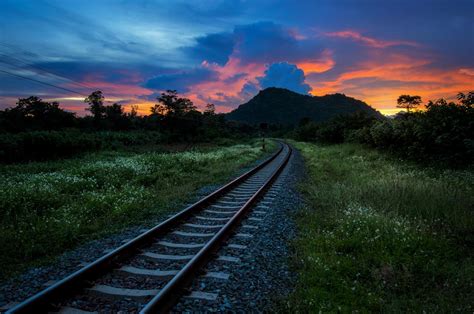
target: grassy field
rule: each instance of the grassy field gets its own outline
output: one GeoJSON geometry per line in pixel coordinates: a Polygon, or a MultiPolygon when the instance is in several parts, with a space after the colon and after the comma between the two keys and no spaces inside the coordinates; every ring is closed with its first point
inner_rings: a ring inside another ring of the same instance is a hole
{"type": "Polygon", "coordinates": [[[300,186],[308,206],[299,212],[296,218],[299,234],[294,244],[295,255],[292,265],[298,273],[297,288],[284,305],[285,310],[304,312],[348,312],[352,311],[415,312],[472,312],[474,300],[474,265],[473,261],[474,227],[474,172],[468,170],[460,171],[426,169],[394,159],[378,152],[350,144],[326,146],[294,142],[304,157],[308,171],[308,179],[300,186]]]}
{"type": "MultiPolygon", "coordinates": [[[[259,140],[250,143],[225,147],[203,147],[179,152],[135,151],[111,152],[107,151],[84,155],[79,158],[47,162],[0,166],[0,279],[4,279],[13,273],[30,265],[41,263],[86,240],[136,224],[171,210],[182,209],[172,205],[183,202],[193,194],[197,189],[206,184],[223,182],[240,168],[263,156],[259,140]]],[[[268,150],[275,148],[274,143],[268,150]]]]}

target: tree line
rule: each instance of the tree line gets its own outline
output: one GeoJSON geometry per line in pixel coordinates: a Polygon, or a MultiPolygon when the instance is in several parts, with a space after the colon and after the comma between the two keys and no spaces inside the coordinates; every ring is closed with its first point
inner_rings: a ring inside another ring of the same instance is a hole
{"type": "Polygon", "coordinates": [[[110,105],[105,105],[105,97],[101,91],[94,91],[83,101],[88,104],[87,110],[92,114],[84,117],[79,117],[74,113],[61,109],[58,102],[47,102],[36,96],[19,99],[15,107],[8,108],[0,112],[0,130],[13,133],[26,131],[51,130],[59,130],[67,128],[73,128],[93,130],[107,130],[116,131],[135,130],[139,129],[169,131],[186,133],[190,129],[194,129],[204,124],[216,126],[225,124],[223,114],[216,114],[214,104],[208,104],[205,111],[201,114],[190,99],[180,97],[175,90],[168,90],[157,97],[157,103],[151,107],[149,115],[139,116],[137,110],[137,106],[132,106],[130,113],[125,113],[123,106],[117,103],[110,105]]]}
{"type": "Polygon", "coordinates": [[[293,132],[293,136],[300,140],[327,143],[357,142],[386,151],[399,157],[414,160],[420,163],[460,167],[472,165],[474,158],[474,91],[466,94],[460,92],[457,96],[457,103],[443,99],[427,102],[425,111],[413,111],[422,103],[421,96],[401,95],[397,101],[397,107],[407,109],[392,118],[376,118],[360,113],[353,115],[339,116],[329,121],[322,123],[315,123],[304,119],[293,132]]]}
{"type": "Polygon", "coordinates": [[[138,115],[137,106],[132,106],[132,110],[126,114],[122,105],[115,103],[107,106],[105,98],[101,91],[94,91],[84,100],[91,115],[80,117],[61,108],[58,102],[47,102],[36,96],[19,99],[16,106],[0,111],[0,161],[7,162],[42,160],[73,155],[81,152],[109,148],[113,149],[133,145],[156,144],[166,142],[200,142],[213,141],[219,138],[240,138],[254,135],[258,128],[242,123],[226,121],[224,115],[216,113],[214,104],[208,104],[203,112],[198,111],[196,107],[190,99],[180,97],[175,90],[168,90],[159,96],[155,105],[151,107],[149,115],[138,115]]]}

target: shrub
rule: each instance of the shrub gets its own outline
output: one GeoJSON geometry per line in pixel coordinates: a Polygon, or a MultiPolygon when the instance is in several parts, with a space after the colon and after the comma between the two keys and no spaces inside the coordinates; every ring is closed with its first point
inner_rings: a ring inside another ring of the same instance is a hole
{"type": "Polygon", "coordinates": [[[341,116],[324,123],[317,124],[311,122],[300,125],[294,132],[294,137],[299,140],[333,144],[353,141],[367,144],[373,147],[385,150],[400,157],[414,160],[421,163],[438,164],[452,167],[465,166],[473,163],[474,157],[474,91],[466,95],[462,94],[458,96],[460,103],[448,102],[442,99],[435,102],[430,101],[427,105],[427,110],[410,113],[401,113],[392,119],[377,119],[366,115],[360,114],[349,116],[341,116]]]}
{"type": "Polygon", "coordinates": [[[344,115],[338,116],[326,122],[318,123],[303,121],[295,131],[295,137],[300,140],[307,141],[316,141],[324,143],[341,143],[345,141],[350,141],[354,140],[356,132],[364,127],[371,126],[378,119],[375,117],[362,112],[358,112],[351,115],[344,115]]]}
{"type": "Polygon", "coordinates": [[[473,141],[474,137],[474,109],[470,105],[450,103],[439,99],[436,103],[430,102],[425,112],[408,113],[399,115],[395,119],[377,123],[370,128],[369,136],[361,137],[361,141],[377,148],[386,149],[402,157],[412,159],[420,162],[439,163],[451,166],[458,166],[470,164],[474,159],[473,141]]]}
{"type": "Polygon", "coordinates": [[[2,134],[0,136],[0,161],[8,163],[25,161],[44,160],[71,156],[80,153],[90,151],[95,151],[104,148],[116,149],[122,147],[149,144],[156,144],[162,141],[163,135],[158,132],[143,131],[125,132],[82,132],[75,130],[67,130],[63,131],[42,131],[2,134]]]}

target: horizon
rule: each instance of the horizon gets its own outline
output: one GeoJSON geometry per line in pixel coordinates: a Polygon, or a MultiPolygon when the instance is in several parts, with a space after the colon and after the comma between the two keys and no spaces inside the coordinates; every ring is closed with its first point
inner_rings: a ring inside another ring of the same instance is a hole
{"type": "MultiPolygon", "coordinates": [[[[245,105],[258,95],[263,91],[270,89],[281,89],[292,92],[298,94],[302,96],[319,97],[332,96],[337,94],[341,94],[349,98],[357,99],[343,93],[335,93],[323,95],[319,95],[303,94],[293,91],[283,87],[269,87],[257,91],[255,95],[245,103],[239,104],[234,108],[229,111],[225,112],[215,112],[226,114],[238,109],[241,105],[245,105]]],[[[43,99],[39,98],[43,101],[52,102],[58,102],[59,108],[63,109],[68,112],[71,112],[75,114],[79,117],[92,116],[91,112],[87,108],[84,112],[79,112],[73,111],[62,105],[58,100],[54,99],[43,99]]],[[[145,108],[143,107],[136,113],[140,116],[147,116],[152,114],[151,110],[154,105],[158,103],[158,101],[154,102],[155,103],[150,103],[150,107],[145,108]],[[144,109],[148,109],[147,111],[144,109]]],[[[133,103],[131,103],[129,107],[124,108],[124,113],[130,113],[132,108],[133,103]]],[[[404,112],[405,109],[397,108],[395,113],[404,112]]],[[[107,96],[103,101],[107,104],[112,104],[112,101],[107,100],[107,96]]],[[[196,108],[197,111],[204,112],[207,108],[196,108]]],[[[366,105],[383,114],[383,113],[366,103],[366,105]]],[[[16,105],[11,106],[6,108],[12,108],[16,105]]],[[[416,108],[415,110],[420,110],[420,108],[416,108]]],[[[389,117],[389,114],[384,114],[389,117]]]]}
{"type": "Polygon", "coordinates": [[[84,115],[87,105],[82,101],[92,90],[101,89],[108,101],[120,103],[129,111],[131,105],[138,105],[140,114],[147,114],[155,99],[164,90],[175,89],[184,97],[189,98],[202,110],[207,103],[215,103],[218,112],[228,112],[251,99],[260,90],[270,87],[286,88],[295,92],[317,96],[339,93],[361,100],[387,116],[400,111],[396,106],[396,98],[402,94],[421,95],[424,104],[442,97],[452,101],[458,92],[467,92],[474,87],[474,40],[474,22],[469,15],[473,2],[469,0],[452,3],[441,0],[412,3],[408,1],[389,1],[382,7],[375,1],[330,3],[326,1],[302,2],[296,6],[287,1],[247,3],[243,1],[207,1],[198,3],[149,1],[117,2],[96,2],[44,0],[38,1],[5,1],[1,2],[0,17],[4,22],[0,30],[0,110],[13,106],[19,98],[37,96],[47,101],[58,101],[63,108],[84,115]],[[92,19],[91,12],[100,17],[92,19]]]}

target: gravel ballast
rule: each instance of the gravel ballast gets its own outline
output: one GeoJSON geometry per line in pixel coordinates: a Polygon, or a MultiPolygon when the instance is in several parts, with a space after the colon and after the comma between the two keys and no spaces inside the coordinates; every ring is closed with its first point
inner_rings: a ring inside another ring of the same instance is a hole
{"type": "Polygon", "coordinates": [[[289,163],[267,194],[252,211],[236,232],[250,234],[250,238],[233,236],[227,244],[236,244],[245,245],[246,249],[237,249],[225,246],[219,251],[218,255],[237,257],[241,260],[236,262],[211,261],[207,267],[207,271],[222,272],[229,274],[229,280],[219,280],[202,276],[194,280],[190,291],[197,291],[217,294],[217,299],[212,301],[185,297],[174,307],[173,312],[268,312],[273,310],[276,304],[287,296],[292,290],[296,276],[288,269],[289,243],[294,237],[296,231],[291,216],[301,205],[301,199],[296,189],[296,185],[304,174],[304,164],[300,155],[295,149],[289,163]],[[246,225],[257,226],[257,228],[242,227],[246,225]],[[257,214],[253,211],[261,211],[266,213],[257,214]],[[247,219],[258,218],[262,221],[247,219]]]}

